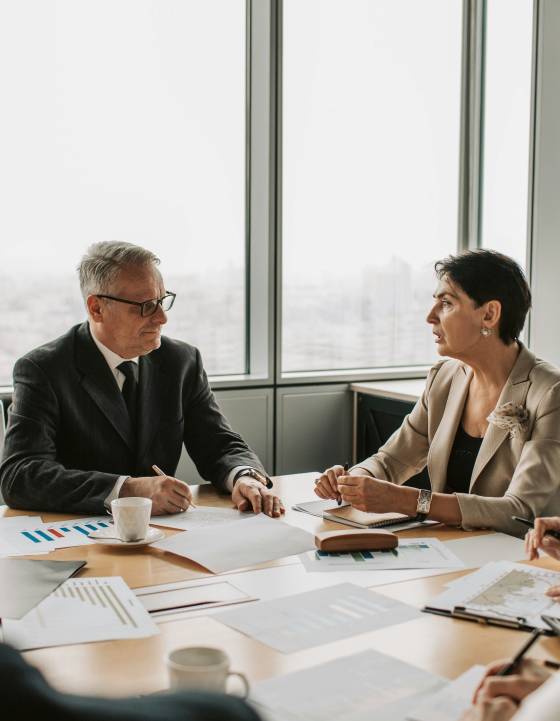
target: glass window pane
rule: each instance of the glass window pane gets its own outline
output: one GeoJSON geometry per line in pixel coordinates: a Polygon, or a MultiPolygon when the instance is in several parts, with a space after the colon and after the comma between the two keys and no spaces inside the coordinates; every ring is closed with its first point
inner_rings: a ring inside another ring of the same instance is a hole
{"type": "Polygon", "coordinates": [[[524,267],[526,259],[531,88],[533,0],[487,0],[485,68],[483,156],[481,233],[483,246],[497,250],[513,257],[524,267]]]}
{"type": "Polygon", "coordinates": [[[85,317],[74,268],[88,245],[96,240],[121,239],[145,245],[159,254],[167,287],[178,295],[170,315],[166,333],[200,346],[210,373],[243,373],[245,364],[245,0],[49,0],[0,0],[0,151],[1,241],[0,290],[0,383],[10,383],[13,361],[27,350],[54,337],[85,317]]]}
{"type": "Polygon", "coordinates": [[[282,366],[284,371],[332,369],[429,363],[436,357],[431,332],[425,320],[434,286],[433,262],[456,249],[457,242],[460,118],[462,0],[284,0],[283,55],[283,287],[283,343],[282,366]]]}

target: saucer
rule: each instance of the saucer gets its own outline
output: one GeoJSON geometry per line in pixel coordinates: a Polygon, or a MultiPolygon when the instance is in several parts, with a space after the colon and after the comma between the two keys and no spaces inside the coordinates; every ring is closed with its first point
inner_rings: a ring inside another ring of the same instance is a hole
{"type": "Polygon", "coordinates": [[[101,531],[97,531],[89,534],[89,538],[98,543],[103,545],[123,547],[135,547],[147,545],[165,538],[165,533],[160,529],[149,527],[146,537],[142,539],[134,541],[125,541],[112,537],[115,532],[114,526],[108,529],[101,531]]]}

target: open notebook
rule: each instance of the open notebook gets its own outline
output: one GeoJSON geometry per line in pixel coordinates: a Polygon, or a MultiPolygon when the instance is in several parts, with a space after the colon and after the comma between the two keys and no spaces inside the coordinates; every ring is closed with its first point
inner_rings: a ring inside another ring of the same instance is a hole
{"type": "Polygon", "coordinates": [[[403,514],[394,512],[386,513],[376,513],[364,512],[351,507],[350,505],[344,505],[339,507],[337,506],[323,511],[323,518],[350,526],[361,528],[375,528],[390,527],[396,530],[402,530],[409,528],[434,525],[437,521],[420,521],[414,516],[411,517],[403,514]]]}

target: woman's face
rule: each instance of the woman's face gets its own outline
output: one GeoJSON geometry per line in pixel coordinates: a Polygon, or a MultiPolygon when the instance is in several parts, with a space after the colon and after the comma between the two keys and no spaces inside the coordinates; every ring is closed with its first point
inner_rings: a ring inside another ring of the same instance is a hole
{"type": "Polygon", "coordinates": [[[461,359],[468,359],[473,353],[477,353],[477,347],[486,340],[481,334],[481,329],[485,312],[485,304],[477,308],[473,300],[459,287],[445,276],[439,282],[434,295],[434,303],[427,317],[427,322],[432,325],[436,344],[439,355],[461,359]]]}

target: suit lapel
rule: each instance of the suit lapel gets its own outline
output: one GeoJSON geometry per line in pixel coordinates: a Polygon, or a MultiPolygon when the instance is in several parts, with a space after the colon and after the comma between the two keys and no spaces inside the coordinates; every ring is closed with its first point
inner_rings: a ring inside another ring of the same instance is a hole
{"type": "Polygon", "coordinates": [[[164,396],[165,382],[165,377],[159,362],[159,358],[155,352],[140,358],[138,413],[137,419],[138,425],[138,458],[141,458],[143,452],[150,448],[153,438],[159,426],[162,410],[162,400],[164,396]]]}
{"type": "Polygon", "coordinates": [[[428,471],[433,492],[442,492],[446,486],[447,478],[447,467],[452,446],[463,411],[472,375],[472,371],[461,366],[454,375],[446,402],[442,418],[431,444],[428,459],[428,471]]]}
{"type": "Polygon", "coordinates": [[[135,440],[128,413],[124,400],[113,375],[107,363],[91,338],[88,323],[83,323],[78,329],[76,339],[76,365],[82,373],[82,386],[128,446],[133,450],[135,446],[135,440]]]}
{"type": "MultiPolygon", "coordinates": [[[[521,344],[521,348],[517,360],[501,393],[496,406],[496,408],[508,402],[524,405],[530,384],[529,375],[536,361],[536,357],[521,344]]],[[[509,434],[508,430],[499,428],[494,424],[490,423],[485,434],[474,466],[469,489],[472,493],[473,487],[482,472],[509,434]]]]}

